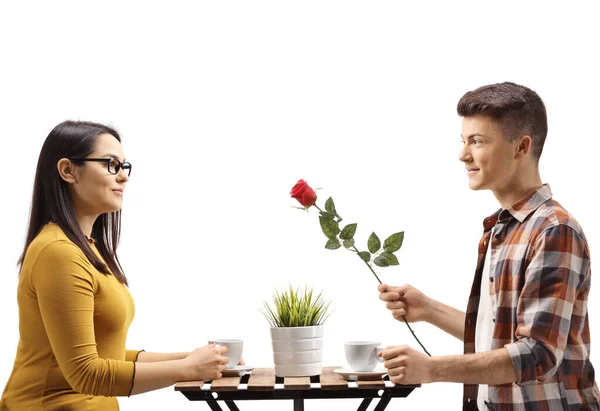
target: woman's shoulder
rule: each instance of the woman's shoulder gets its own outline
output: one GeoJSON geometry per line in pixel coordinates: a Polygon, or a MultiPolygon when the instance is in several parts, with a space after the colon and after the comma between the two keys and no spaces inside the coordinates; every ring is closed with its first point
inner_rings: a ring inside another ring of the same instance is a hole
{"type": "Polygon", "coordinates": [[[76,279],[83,280],[92,285],[93,277],[90,273],[90,264],[82,250],[66,236],[60,227],[53,223],[49,223],[41,230],[28,247],[20,274],[20,284],[32,290],[49,281],[48,286],[52,286],[52,281],[64,280],[69,281],[76,279]]]}
{"type": "Polygon", "coordinates": [[[33,263],[41,257],[51,258],[60,260],[65,259],[78,259],[85,256],[80,248],[68,238],[61,228],[56,224],[51,222],[45,225],[34,239],[29,246],[23,264],[24,268],[33,263]]]}
{"type": "Polygon", "coordinates": [[[55,244],[70,244],[75,245],[66,235],[62,229],[56,223],[50,222],[45,225],[31,242],[30,247],[35,246],[33,247],[43,248],[48,245],[55,244]]]}

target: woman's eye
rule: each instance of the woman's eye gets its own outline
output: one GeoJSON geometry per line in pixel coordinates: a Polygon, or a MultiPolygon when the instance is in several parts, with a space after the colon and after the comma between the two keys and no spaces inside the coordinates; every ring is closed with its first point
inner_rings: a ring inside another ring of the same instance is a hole
{"type": "Polygon", "coordinates": [[[109,171],[114,174],[114,173],[118,172],[119,166],[119,161],[115,159],[111,159],[109,165],[109,171]]]}

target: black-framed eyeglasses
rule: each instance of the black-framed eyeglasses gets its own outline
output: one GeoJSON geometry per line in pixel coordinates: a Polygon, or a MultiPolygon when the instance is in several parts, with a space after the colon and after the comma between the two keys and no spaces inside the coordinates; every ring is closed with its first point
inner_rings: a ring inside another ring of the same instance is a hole
{"type": "Polygon", "coordinates": [[[70,158],[71,161],[76,162],[86,161],[99,162],[106,162],[109,173],[116,175],[122,169],[126,171],[128,176],[130,176],[132,167],[131,163],[127,162],[121,162],[117,159],[113,158],[70,158]]]}

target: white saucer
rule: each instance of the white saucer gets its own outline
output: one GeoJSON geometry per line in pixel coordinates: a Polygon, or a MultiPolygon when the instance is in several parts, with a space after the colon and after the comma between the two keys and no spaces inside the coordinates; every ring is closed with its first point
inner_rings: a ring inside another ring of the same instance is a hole
{"type": "Polygon", "coordinates": [[[387,374],[387,370],[383,369],[376,369],[372,371],[368,372],[358,372],[348,368],[341,369],[336,369],[332,371],[338,374],[345,379],[349,381],[358,381],[375,380],[379,380],[383,378],[387,374]]]}
{"type": "Polygon", "coordinates": [[[231,369],[226,369],[222,372],[222,376],[225,377],[240,377],[250,373],[254,368],[255,367],[247,366],[237,366],[231,369]]]}

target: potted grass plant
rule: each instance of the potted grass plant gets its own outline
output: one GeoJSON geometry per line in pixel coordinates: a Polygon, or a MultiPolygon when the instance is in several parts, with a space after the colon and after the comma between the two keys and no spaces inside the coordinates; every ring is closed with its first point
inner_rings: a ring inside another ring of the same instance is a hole
{"type": "Polygon", "coordinates": [[[265,300],[263,313],[271,325],[270,329],[273,349],[275,375],[279,377],[291,377],[321,375],[323,344],[323,324],[327,318],[330,304],[323,299],[321,291],[316,297],[313,289],[295,289],[290,285],[288,289],[281,291],[275,291],[273,295],[273,308],[265,300]]]}

